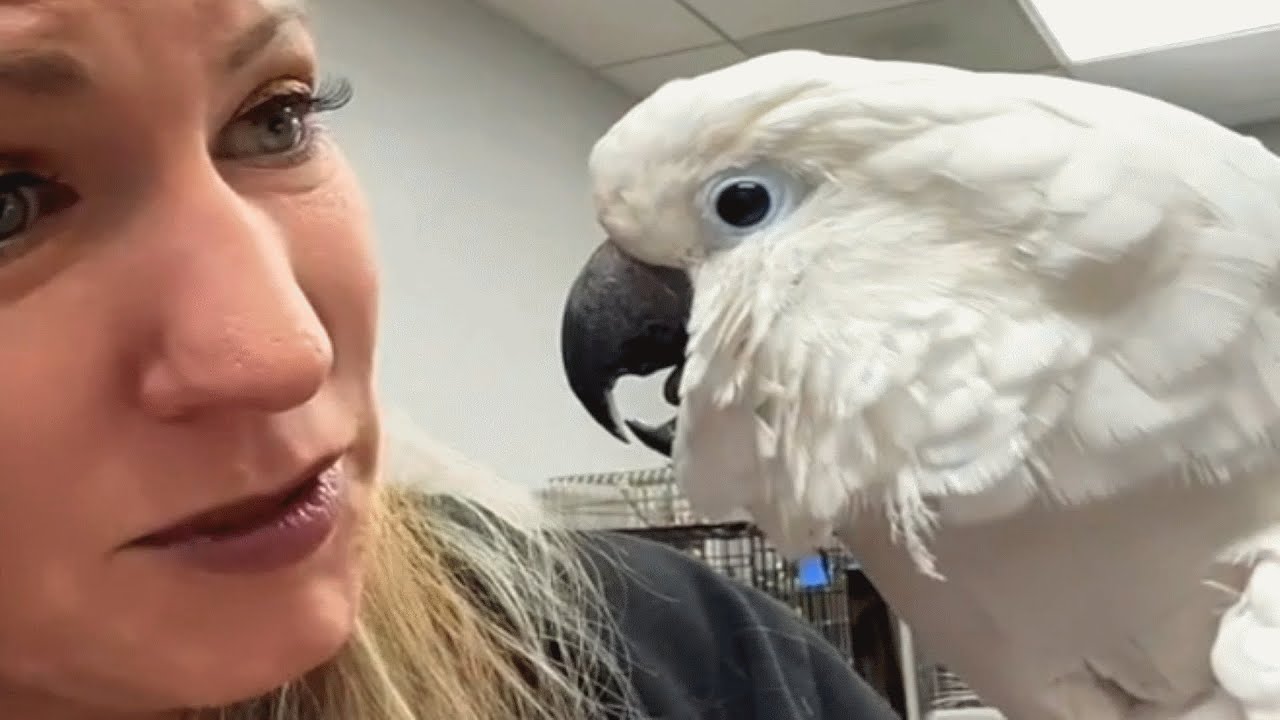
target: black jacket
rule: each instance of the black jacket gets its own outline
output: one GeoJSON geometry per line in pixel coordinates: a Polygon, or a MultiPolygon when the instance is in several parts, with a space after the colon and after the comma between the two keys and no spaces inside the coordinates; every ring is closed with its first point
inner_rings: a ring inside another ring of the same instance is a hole
{"type": "Polygon", "coordinates": [[[759,591],[736,582],[687,555],[655,542],[613,533],[589,533],[586,538],[588,560],[598,572],[628,648],[631,683],[650,719],[657,720],[897,720],[897,715],[812,627],[781,603],[759,591]]]}

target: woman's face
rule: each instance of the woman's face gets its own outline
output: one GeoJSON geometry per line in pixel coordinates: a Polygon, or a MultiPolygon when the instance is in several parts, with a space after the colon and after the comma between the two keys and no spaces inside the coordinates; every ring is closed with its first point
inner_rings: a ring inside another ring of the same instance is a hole
{"type": "Polygon", "coordinates": [[[268,690],[331,658],[351,632],[359,588],[355,537],[376,465],[377,430],[371,386],[376,284],[364,209],[349,169],[313,117],[344,99],[316,77],[312,44],[295,4],[263,0],[27,0],[0,3],[0,432],[0,704],[7,718],[84,710],[89,717],[229,702],[268,690]]]}

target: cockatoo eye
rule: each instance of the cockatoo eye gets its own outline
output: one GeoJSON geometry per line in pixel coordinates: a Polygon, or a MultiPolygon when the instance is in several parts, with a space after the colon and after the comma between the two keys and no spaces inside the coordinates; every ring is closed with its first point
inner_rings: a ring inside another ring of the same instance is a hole
{"type": "Polygon", "coordinates": [[[768,217],[773,207],[772,195],[765,185],[753,179],[733,179],[718,191],[715,198],[715,211],[720,220],[736,228],[747,228],[757,225],[768,217]]]}
{"type": "Polygon", "coordinates": [[[761,167],[723,173],[707,184],[703,197],[703,214],[714,235],[717,245],[735,244],[744,237],[769,225],[791,209],[798,189],[794,178],[772,167],[761,167]]]}

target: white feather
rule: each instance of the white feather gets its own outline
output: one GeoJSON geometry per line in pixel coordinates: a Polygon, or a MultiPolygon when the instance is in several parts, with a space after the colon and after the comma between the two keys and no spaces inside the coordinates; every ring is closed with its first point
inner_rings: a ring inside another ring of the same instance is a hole
{"type": "Polygon", "coordinates": [[[1224,598],[1201,594],[1205,577],[1237,563],[1240,551],[1280,540],[1277,442],[1280,438],[1280,161],[1257,143],[1183,109],[1124,91],[1053,77],[983,73],[792,51],[760,57],[714,73],[669,84],[629,112],[596,146],[590,163],[601,222],[622,248],[645,261],[690,268],[696,287],[676,446],[676,469],[696,508],[718,511],[745,507],[780,546],[798,554],[838,532],[857,551],[879,586],[936,650],[1016,720],[1227,719],[1208,665],[1210,622],[1224,598]],[[729,250],[711,250],[698,188],[721,172],[763,161],[782,167],[809,191],[795,211],[729,250]],[[1070,639],[1060,624],[1070,618],[1107,627],[1070,639]],[[935,619],[947,613],[982,639],[935,619]],[[1062,615],[1055,624],[1036,614],[1050,607],[1062,615]]]}

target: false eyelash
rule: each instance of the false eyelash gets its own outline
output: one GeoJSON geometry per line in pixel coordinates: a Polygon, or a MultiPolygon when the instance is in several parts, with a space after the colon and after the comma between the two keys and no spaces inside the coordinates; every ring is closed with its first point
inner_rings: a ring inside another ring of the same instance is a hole
{"type": "Polygon", "coordinates": [[[311,112],[320,113],[332,111],[345,107],[352,99],[354,95],[354,89],[350,80],[344,77],[336,76],[324,77],[309,99],[311,112]]]}

